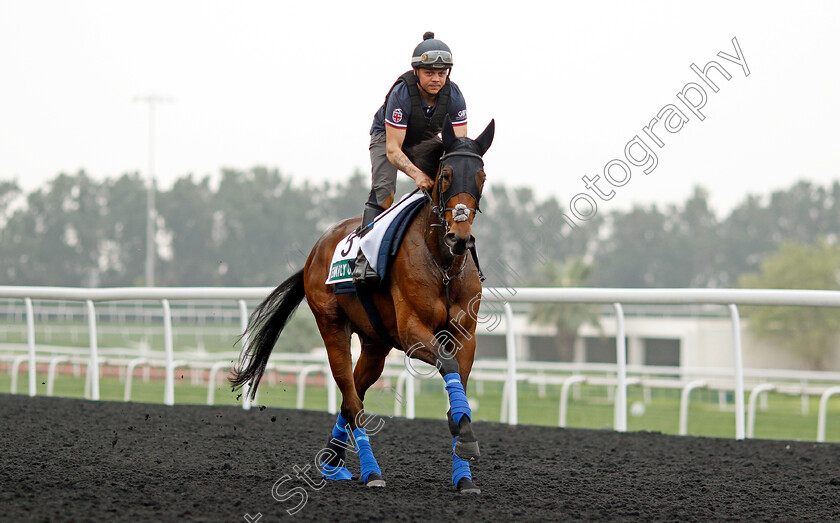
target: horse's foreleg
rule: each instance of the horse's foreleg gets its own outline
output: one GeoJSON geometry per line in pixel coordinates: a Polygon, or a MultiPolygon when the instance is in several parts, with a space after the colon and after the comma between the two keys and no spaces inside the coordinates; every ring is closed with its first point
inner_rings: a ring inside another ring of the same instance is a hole
{"type": "MultiPolygon", "coordinates": [[[[471,413],[464,386],[471,370],[475,347],[474,337],[467,340],[460,339],[456,345],[457,350],[450,351],[429,331],[420,326],[419,322],[406,323],[402,331],[412,333],[402,339],[403,346],[408,347],[405,354],[408,358],[420,360],[436,367],[443,377],[449,398],[450,408],[447,414],[450,431],[452,435],[453,483],[461,492],[480,492],[472,482],[469,462],[477,459],[480,455],[478,443],[473,433],[471,425],[471,413]]],[[[416,372],[412,364],[406,362],[410,372],[416,372]]]]}
{"type": "Polygon", "coordinates": [[[454,354],[439,349],[436,355],[438,359],[438,366],[446,384],[446,388],[450,399],[450,409],[447,413],[449,427],[452,438],[452,482],[460,493],[480,493],[480,489],[473,483],[469,462],[477,459],[480,455],[478,443],[471,426],[471,419],[472,415],[465,391],[468,377],[471,370],[475,348],[474,337],[458,345],[459,350],[454,354]]]}
{"type": "MultiPolygon", "coordinates": [[[[476,493],[481,491],[472,483],[472,478],[469,462],[477,459],[480,455],[479,446],[471,426],[472,413],[469,405],[464,386],[471,367],[471,362],[464,362],[466,368],[462,370],[455,353],[447,351],[445,347],[435,343],[430,349],[434,358],[434,363],[444,380],[449,399],[450,408],[447,414],[449,429],[452,436],[452,480],[455,487],[461,492],[469,492],[476,493]]],[[[461,344],[459,352],[465,347],[461,344]]],[[[474,350],[474,344],[470,349],[474,350]]]]}
{"type": "Polygon", "coordinates": [[[450,403],[450,409],[447,414],[450,431],[456,440],[454,446],[454,453],[463,460],[472,461],[477,459],[480,455],[478,444],[471,427],[471,411],[466,394],[459,364],[454,354],[448,353],[442,348],[436,348],[437,365],[444,380],[450,403]]]}

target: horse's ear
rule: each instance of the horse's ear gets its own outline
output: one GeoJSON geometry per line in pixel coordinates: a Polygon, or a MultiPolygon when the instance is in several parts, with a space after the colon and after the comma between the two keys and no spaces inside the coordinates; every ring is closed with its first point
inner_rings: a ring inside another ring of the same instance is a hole
{"type": "Polygon", "coordinates": [[[455,142],[457,138],[454,132],[454,129],[449,115],[447,114],[444,120],[442,130],[442,142],[444,147],[444,151],[449,151],[451,147],[455,142]]]}
{"type": "Polygon", "coordinates": [[[475,142],[479,147],[481,151],[481,155],[483,156],[489,148],[492,143],[494,137],[495,127],[495,120],[493,119],[488,125],[482,133],[476,138],[475,142]]]}

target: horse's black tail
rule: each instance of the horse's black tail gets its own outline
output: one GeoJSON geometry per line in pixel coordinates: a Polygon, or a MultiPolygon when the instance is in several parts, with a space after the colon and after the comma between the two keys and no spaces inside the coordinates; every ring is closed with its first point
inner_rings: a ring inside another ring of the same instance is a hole
{"type": "Polygon", "coordinates": [[[303,270],[301,269],[278,286],[257,308],[250,317],[248,326],[243,336],[247,336],[247,346],[233,370],[229,381],[236,388],[240,387],[249,382],[251,399],[255,399],[256,391],[269,359],[272,350],[285,326],[305,296],[303,270]]]}

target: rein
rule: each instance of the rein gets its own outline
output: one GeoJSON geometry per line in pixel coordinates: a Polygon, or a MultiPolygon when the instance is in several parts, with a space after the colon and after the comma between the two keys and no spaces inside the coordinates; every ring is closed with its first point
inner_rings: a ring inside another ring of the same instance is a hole
{"type": "MultiPolygon", "coordinates": [[[[357,237],[361,238],[366,230],[372,228],[375,222],[373,221],[364,228],[360,228],[352,232],[349,236],[350,238],[357,237]]],[[[385,210],[376,217],[378,218],[386,215],[395,209],[397,205],[393,205],[385,210]]],[[[418,192],[420,189],[419,187],[413,191],[403,198],[406,198],[412,196],[418,192]]]]}

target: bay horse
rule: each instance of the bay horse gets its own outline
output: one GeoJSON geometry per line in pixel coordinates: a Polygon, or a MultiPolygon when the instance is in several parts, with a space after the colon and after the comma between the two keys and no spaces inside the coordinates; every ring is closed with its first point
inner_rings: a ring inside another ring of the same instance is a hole
{"type": "Polygon", "coordinates": [[[303,268],[278,286],[252,313],[246,332],[249,341],[229,380],[237,388],[249,382],[253,399],[272,350],[289,318],[305,297],[324,341],[332,374],[343,397],[339,413],[329,441],[317,460],[325,479],[350,479],[354,477],[345,466],[345,449],[358,451],[362,483],[373,488],[386,485],[370,445],[370,420],[374,417],[364,411],[365,392],[381,377],[387,354],[394,348],[405,351],[407,368],[413,358],[435,366],[445,380],[450,406],[447,417],[452,438],[452,483],[459,492],[480,493],[472,480],[469,462],[479,458],[479,447],[471,426],[471,413],[465,390],[474,359],[476,319],[482,288],[476,256],[468,256],[475,243],[471,230],[486,177],[482,157],[492,143],[495,125],[493,120],[476,140],[456,136],[447,117],[440,136],[422,142],[408,153],[414,163],[426,173],[436,173],[432,193],[425,193],[426,203],[409,225],[386,279],[372,293],[372,301],[382,318],[379,330],[372,324],[357,294],[335,294],[333,286],[326,283],[335,246],[359,226],[359,217],[344,220],[327,230],[316,242],[303,268]],[[350,346],[353,333],[359,336],[362,347],[361,354],[353,370],[350,346]],[[348,446],[348,433],[354,437],[348,446]]]}

